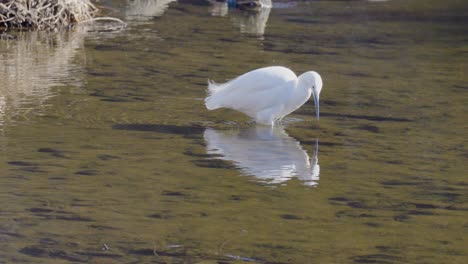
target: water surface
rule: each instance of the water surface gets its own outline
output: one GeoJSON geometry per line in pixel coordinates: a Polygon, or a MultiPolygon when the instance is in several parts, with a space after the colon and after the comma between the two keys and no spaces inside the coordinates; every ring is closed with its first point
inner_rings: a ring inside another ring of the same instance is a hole
{"type": "Polygon", "coordinates": [[[103,1],[109,8],[106,12],[130,22],[126,29],[118,31],[79,29],[59,34],[22,33],[14,40],[0,41],[0,247],[0,263],[415,263],[464,263],[468,260],[467,139],[467,11],[465,1],[394,1],[320,1],[276,2],[273,8],[256,13],[230,9],[202,1],[103,1]],[[207,78],[222,82],[249,70],[269,65],[286,65],[299,74],[310,69],[319,72],[324,80],[320,122],[315,121],[313,100],[285,119],[283,125],[274,128],[258,127],[242,114],[228,110],[207,111],[203,105],[207,78]]]}

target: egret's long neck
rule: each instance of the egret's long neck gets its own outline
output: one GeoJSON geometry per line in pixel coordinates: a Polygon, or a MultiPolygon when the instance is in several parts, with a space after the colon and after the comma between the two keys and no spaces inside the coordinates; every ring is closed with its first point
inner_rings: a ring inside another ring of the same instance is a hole
{"type": "Polygon", "coordinates": [[[297,80],[295,95],[298,97],[302,98],[305,103],[310,97],[312,92],[311,85],[305,79],[304,73],[298,77],[298,82],[297,80]]]}

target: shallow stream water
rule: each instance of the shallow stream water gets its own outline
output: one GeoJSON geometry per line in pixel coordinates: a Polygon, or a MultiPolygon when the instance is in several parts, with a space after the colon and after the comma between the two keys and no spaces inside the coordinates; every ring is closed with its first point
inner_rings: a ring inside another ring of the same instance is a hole
{"type": "Polygon", "coordinates": [[[0,263],[396,263],[468,263],[467,97],[468,91],[468,5],[462,0],[434,1],[321,1],[275,2],[272,9],[251,12],[229,9],[218,3],[214,5],[204,1],[102,1],[107,13],[127,21],[129,27],[116,31],[80,27],[65,33],[17,33],[17,39],[0,41],[0,263]],[[207,111],[203,104],[208,78],[222,83],[249,70],[270,65],[286,65],[299,74],[310,69],[319,72],[325,82],[321,97],[321,119],[316,121],[312,100],[273,128],[257,126],[245,115],[229,110],[207,111]]]}

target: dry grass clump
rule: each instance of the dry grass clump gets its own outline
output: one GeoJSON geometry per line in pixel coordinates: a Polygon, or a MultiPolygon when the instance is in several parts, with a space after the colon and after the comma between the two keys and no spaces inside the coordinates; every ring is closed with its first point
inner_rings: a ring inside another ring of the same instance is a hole
{"type": "Polygon", "coordinates": [[[70,27],[75,24],[80,22],[92,20],[98,12],[98,8],[93,5],[90,0],[0,0],[0,28],[9,29],[11,28],[20,29],[54,30],[59,28],[70,27]]]}

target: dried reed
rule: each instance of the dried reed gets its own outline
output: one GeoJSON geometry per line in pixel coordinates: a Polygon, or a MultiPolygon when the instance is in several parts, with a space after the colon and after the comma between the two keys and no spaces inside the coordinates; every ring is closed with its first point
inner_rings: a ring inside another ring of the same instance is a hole
{"type": "Polygon", "coordinates": [[[99,10],[90,0],[0,0],[0,26],[7,30],[12,28],[21,29],[56,30],[62,28],[67,28],[79,23],[106,19],[119,21],[124,24],[121,20],[110,18],[95,18],[99,10]]]}

